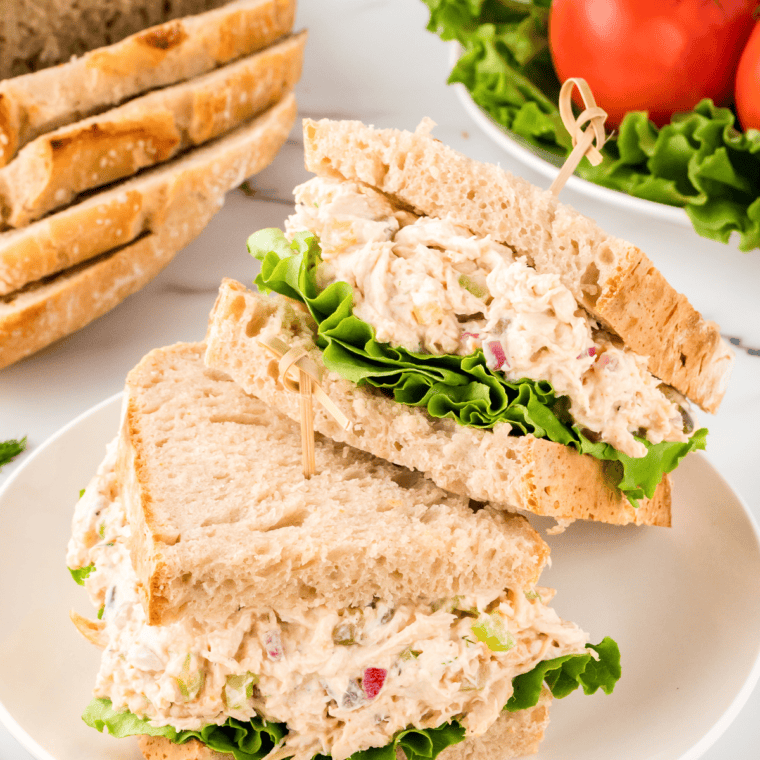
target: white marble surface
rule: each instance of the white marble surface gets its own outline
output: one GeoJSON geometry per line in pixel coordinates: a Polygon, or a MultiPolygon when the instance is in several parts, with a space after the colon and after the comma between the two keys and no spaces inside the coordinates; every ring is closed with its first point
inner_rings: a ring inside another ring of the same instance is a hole
{"type": "MultiPolygon", "coordinates": [[[[30,358],[0,372],[0,440],[27,434],[31,451],[56,430],[93,405],[121,389],[126,372],[151,348],[178,341],[201,339],[219,280],[226,275],[249,283],[255,275],[255,266],[244,250],[247,233],[264,226],[281,225],[288,212],[292,187],[307,176],[302,164],[302,147],[298,128],[272,166],[253,180],[257,195],[250,199],[237,190],[229,195],[226,206],[203,233],[155,281],[97,322],[30,358]]],[[[297,90],[302,116],[360,119],[378,126],[413,128],[425,114],[438,122],[437,137],[476,159],[497,162],[539,184],[546,182],[512,161],[475,128],[445,81],[449,70],[447,45],[425,30],[427,10],[419,0],[303,0],[298,25],[310,29],[304,76],[297,90]]],[[[747,347],[760,349],[760,251],[742,255],[736,249],[707,241],[684,229],[594,204],[583,196],[567,192],[562,197],[611,231],[640,245],[677,288],[688,295],[694,305],[747,347]]],[[[707,456],[748,503],[756,518],[760,520],[760,467],[758,435],[760,428],[760,357],[739,349],[733,377],[719,415],[700,418],[711,428],[707,456]]],[[[708,759],[756,760],[760,743],[760,695],[757,690],[733,725],[704,756],[708,759]]],[[[0,760],[29,760],[30,756],[0,726],[0,760]]],[[[24,458],[0,471],[1,485],[24,458]]],[[[50,695],[50,699],[65,699],[65,695],[50,695]]]]}

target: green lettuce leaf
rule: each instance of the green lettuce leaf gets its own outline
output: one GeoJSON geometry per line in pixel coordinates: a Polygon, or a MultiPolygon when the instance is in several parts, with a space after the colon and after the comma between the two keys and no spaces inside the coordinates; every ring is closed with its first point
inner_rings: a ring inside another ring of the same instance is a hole
{"type": "MultiPolygon", "coordinates": [[[[86,724],[102,733],[104,729],[117,738],[139,735],[160,736],[181,745],[194,737],[214,750],[233,754],[235,760],[259,760],[287,735],[285,723],[269,723],[257,716],[246,723],[230,718],[221,726],[209,725],[198,731],[181,731],[169,726],[154,728],[148,719],[140,718],[129,712],[117,712],[109,699],[92,699],[82,716],[86,724]]],[[[504,709],[511,712],[537,705],[543,683],[546,682],[555,697],[563,698],[582,685],[585,694],[594,694],[599,688],[610,695],[621,674],[619,649],[615,641],[607,637],[597,645],[585,645],[598,653],[598,660],[589,654],[568,655],[539,663],[534,669],[513,679],[514,693],[504,709]]],[[[356,752],[348,760],[396,760],[398,747],[402,748],[408,760],[433,760],[447,747],[463,741],[465,737],[464,727],[456,720],[432,729],[407,728],[396,733],[388,745],[356,752]]],[[[331,760],[329,755],[317,755],[314,760],[331,760]]]]}
{"type": "Polygon", "coordinates": [[[68,569],[72,577],[77,584],[83,586],[86,578],[96,569],[94,564],[91,564],[82,568],[75,569],[69,568],[68,569]]]}
{"type": "MultiPolygon", "coordinates": [[[[232,754],[236,760],[260,760],[286,736],[287,729],[284,723],[269,723],[257,716],[246,723],[230,718],[221,726],[209,725],[198,731],[180,731],[170,726],[155,728],[148,719],[139,718],[130,712],[117,712],[109,699],[94,699],[86,709],[82,717],[87,725],[101,732],[106,728],[110,735],[119,738],[138,735],[161,736],[176,744],[184,744],[194,737],[215,751],[232,754]]],[[[433,760],[443,749],[464,739],[464,728],[457,721],[432,729],[408,729],[398,732],[390,743],[384,747],[369,749],[355,753],[350,760],[396,760],[396,746],[403,748],[409,760],[433,760]]],[[[329,760],[329,756],[316,755],[323,760],[329,760]]]]}
{"type": "MultiPolygon", "coordinates": [[[[674,114],[670,123],[659,129],[642,111],[629,112],[602,149],[605,160],[596,168],[583,159],[575,172],[586,180],[644,199],[684,208],[698,234],[725,243],[733,232],[739,233],[739,250],[747,251],[760,247],[760,132],[754,129],[741,133],[732,109],[716,107],[710,99],[704,99],[689,113],[674,114]]],[[[458,40],[464,51],[450,74],[449,83],[461,82],[469,91],[474,101],[513,136],[559,166],[573,146],[556,107],[560,87],[548,50],[548,20],[550,0],[423,0],[431,11],[428,29],[446,40],[458,40]]]]}
{"type": "Polygon", "coordinates": [[[627,456],[610,445],[589,440],[564,412],[568,405],[566,397],[557,397],[550,383],[525,379],[511,381],[488,368],[482,349],[469,356],[421,354],[376,341],[373,327],[353,315],[353,291],[346,282],[336,282],[321,290],[317,284],[317,269],[321,253],[317,237],[308,232],[298,233],[291,244],[279,229],[271,228],[254,233],[248,240],[248,251],[263,263],[255,283],[263,293],[273,291],[306,304],[318,325],[317,344],[322,350],[325,367],[358,385],[370,385],[392,395],[395,400],[406,405],[424,407],[432,417],[453,419],[461,425],[489,429],[501,421],[511,424],[515,435],[529,434],[569,446],[608,462],[609,477],[635,507],[643,496],[651,498],[664,474],[671,471],[689,451],[705,448],[706,429],[699,430],[686,444],[665,442],[654,445],[639,437],[648,450],[644,457],[636,459],[627,456]]]}
{"type": "Polygon", "coordinates": [[[620,654],[618,646],[613,639],[606,637],[597,645],[587,644],[586,648],[597,652],[598,660],[591,654],[568,655],[541,662],[532,670],[513,679],[513,694],[504,709],[511,711],[517,711],[535,705],[539,697],[543,682],[547,684],[555,697],[563,698],[581,686],[586,694],[593,694],[600,688],[607,694],[611,694],[621,675],[620,654]]]}
{"type": "Polygon", "coordinates": [[[0,442],[0,468],[11,461],[17,456],[25,450],[27,438],[25,437],[19,440],[11,440],[0,442]]]}

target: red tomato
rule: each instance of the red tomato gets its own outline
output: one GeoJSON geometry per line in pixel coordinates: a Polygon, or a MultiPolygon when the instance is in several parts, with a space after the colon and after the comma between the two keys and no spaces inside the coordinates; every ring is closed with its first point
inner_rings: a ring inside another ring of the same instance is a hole
{"type": "Polygon", "coordinates": [[[736,108],[740,123],[744,130],[752,128],[760,129],[760,24],[756,24],[742,54],[736,74],[735,100],[736,108]]]}
{"type": "Polygon", "coordinates": [[[560,81],[575,76],[586,78],[598,103],[609,114],[608,125],[617,126],[627,111],[638,110],[648,111],[651,119],[660,126],[668,122],[672,113],[691,110],[702,98],[709,97],[718,105],[728,105],[732,99],[735,71],[743,48],[753,28],[752,14],[758,0],[553,0],[549,23],[549,35],[552,58],[560,81]]]}

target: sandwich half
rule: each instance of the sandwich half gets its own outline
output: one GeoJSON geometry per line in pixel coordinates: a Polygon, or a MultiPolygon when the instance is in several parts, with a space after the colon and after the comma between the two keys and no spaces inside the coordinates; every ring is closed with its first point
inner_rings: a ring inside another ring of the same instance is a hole
{"type": "Polygon", "coordinates": [[[318,430],[400,464],[425,472],[440,486],[475,499],[496,501],[563,520],[586,518],[615,523],[670,524],[670,488],[667,475],[689,451],[705,447],[706,429],[695,430],[688,399],[715,412],[724,392],[733,357],[715,324],[703,319],[634,246],[605,234],[590,220],[558,202],[554,196],[493,166],[473,162],[431,138],[428,123],[415,133],[371,129],[358,122],[305,121],[306,167],[319,175],[296,189],[296,210],[286,222],[286,234],[271,229],[252,236],[248,248],[262,263],[258,290],[276,293],[306,308],[269,308],[257,296],[223,291],[209,329],[207,363],[232,375],[248,392],[259,394],[283,412],[293,405],[267,369],[259,331],[285,336],[313,350],[333,381],[356,385],[347,415],[357,424],[347,434],[319,418],[318,430]]]}
{"type": "Polygon", "coordinates": [[[98,612],[96,621],[71,614],[80,631],[104,652],[93,701],[82,716],[89,725],[118,737],[139,735],[146,758],[312,759],[316,757],[395,760],[398,749],[409,758],[434,758],[445,749],[452,760],[481,751],[499,759],[535,751],[546,724],[551,695],[563,697],[581,685],[586,693],[612,690],[620,672],[618,647],[609,638],[594,646],[575,624],[561,620],[548,604],[553,592],[536,585],[549,549],[523,518],[443,491],[418,474],[318,435],[316,446],[317,476],[303,479],[298,425],[242,391],[228,376],[204,366],[202,344],[179,344],[150,353],[128,376],[121,432],[77,505],[67,563],[76,581],[85,585],[98,612]]]}

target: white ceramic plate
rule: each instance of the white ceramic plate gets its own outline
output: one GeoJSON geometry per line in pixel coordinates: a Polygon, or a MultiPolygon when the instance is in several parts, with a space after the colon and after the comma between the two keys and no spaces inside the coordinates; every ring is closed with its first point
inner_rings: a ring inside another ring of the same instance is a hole
{"type": "MultiPolygon", "coordinates": [[[[453,85],[460,100],[467,112],[482,130],[487,135],[509,155],[548,179],[547,187],[557,174],[562,161],[557,157],[530,144],[500,125],[475,103],[466,87],[460,83],[453,85]]],[[[603,187],[573,175],[568,180],[565,186],[597,201],[654,218],[671,222],[679,226],[691,229],[692,223],[683,209],[631,196],[625,193],[603,187]]],[[[461,49],[458,43],[451,43],[450,66],[454,67],[461,54],[461,49]]]]}
{"type": "MultiPolygon", "coordinates": [[[[609,634],[619,642],[623,655],[623,676],[614,694],[586,697],[578,693],[554,704],[550,726],[538,760],[692,760],[704,752],[726,728],[748,697],[760,673],[760,549],[757,529],[742,502],[702,456],[691,455],[676,472],[673,529],[625,528],[579,523],[551,540],[554,564],[541,581],[560,590],[554,605],[561,614],[582,624],[596,641],[609,634]]],[[[69,608],[92,616],[84,591],[72,582],[64,562],[74,503],[96,468],[119,423],[120,399],[117,395],[71,423],[28,458],[0,494],[0,717],[17,739],[39,760],[136,760],[139,756],[134,740],[115,740],[86,727],[79,717],[90,698],[100,653],[81,639],[68,619],[69,608]]]]}

